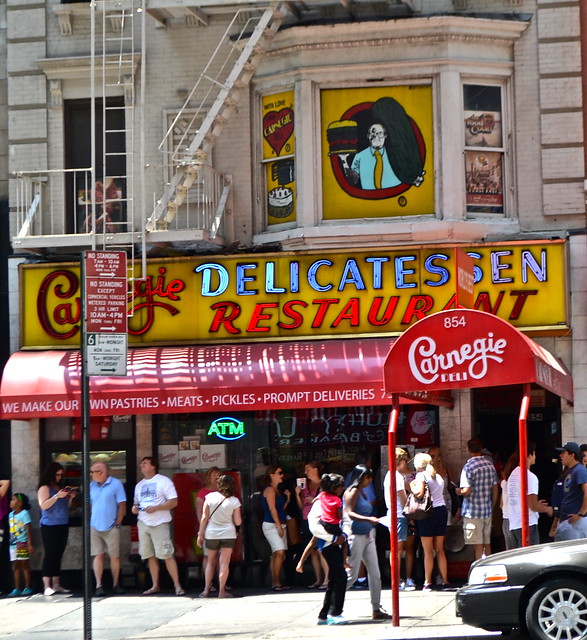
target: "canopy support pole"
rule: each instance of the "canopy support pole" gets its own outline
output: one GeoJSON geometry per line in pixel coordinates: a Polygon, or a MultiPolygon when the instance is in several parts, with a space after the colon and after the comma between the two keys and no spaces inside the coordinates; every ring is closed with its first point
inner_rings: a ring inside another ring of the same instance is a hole
{"type": "Polygon", "coordinates": [[[396,435],[400,412],[399,395],[394,393],[392,396],[392,405],[388,433],[388,467],[390,475],[390,494],[389,498],[390,512],[390,564],[391,586],[392,608],[392,626],[398,627],[400,622],[399,609],[399,568],[397,529],[397,513],[396,458],[395,454],[396,446],[396,435]]]}
{"type": "Polygon", "coordinates": [[[528,506],[528,480],[527,467],[528,451],[527,428],[527,420],[530,402],[531,385],[528,383],[524,385],[524,394],[521,404],[519,418],[519,454],[520,476],[520,498],[522,525],[522,547],[530,546],[530,536],[528,506]]]}

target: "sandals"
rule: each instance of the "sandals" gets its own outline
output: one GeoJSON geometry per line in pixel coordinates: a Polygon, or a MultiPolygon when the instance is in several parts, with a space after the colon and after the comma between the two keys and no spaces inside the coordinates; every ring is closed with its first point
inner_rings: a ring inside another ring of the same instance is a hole
{"type": "Polygon", "coordinates": [[[175,595],[178,596],[183,596],[185,595],[185,591],[183,588],[179,587],[178,587],[176,588],[175,589],[175,595]]]}

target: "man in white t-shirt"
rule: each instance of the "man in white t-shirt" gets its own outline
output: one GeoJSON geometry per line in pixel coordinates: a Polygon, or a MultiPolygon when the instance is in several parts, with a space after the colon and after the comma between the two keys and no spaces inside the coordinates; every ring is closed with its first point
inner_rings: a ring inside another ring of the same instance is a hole
{"type": "MultiPolygon", "coordinates": [[[[550,518],[553,514],[553,509],[543,500],[538,500],[539,482],[537,476],[529,470],[536,463],[535,443],[528,441],[527,470],[527,497],[530,538],[530,544],[534,545],[539,543],[538,523],[539,513],[546,513],[550,518]]],[[[514,549],[522,547],[522,523],[521,500],[521,469],[518,465],[512,472],[507,480],[507,500],[509,520],[509,528],[513,538],[514,549]]]]}
{"type": "Polygon", "coordinates": [[[138,516],[138,525],[140,553],[142,559],[147,560],[152,582],[151,588],[145,591],[142,595],[151,595],[160,592],[159,575],[159,559],[164,560],[167,569],[173,581],[176,595],[186,595],[179,581],[178,569],[174,554],[174,547],[171,539],[170,524],[172,517],[170,511],[178,505],[177,492],[173,483],[169,478],[158,473],[158,467],[154,457],[148,456],[141,459],[140,468],[144,478],[135,486],[134,499],[132,513],[138,516]]]}

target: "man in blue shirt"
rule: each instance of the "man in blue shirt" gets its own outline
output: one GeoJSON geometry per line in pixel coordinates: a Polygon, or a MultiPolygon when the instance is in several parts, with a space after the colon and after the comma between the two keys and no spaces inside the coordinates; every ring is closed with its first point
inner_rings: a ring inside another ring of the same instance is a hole
{"type": "Polygon", "coordinates": [[[587,523],[586,519],[587,513],[587,470],[582,463],[582,453],[578,444],[574,442],[568,442],[561,447],[556,449],[560,456],[561,462],[567,470],[563,480],[562,495],[560,503],[560,521],[555,536],[555,541],[578,539],[587,537],[587,523]]]}
{"type": "Polygon", "coordinates": [[[90,487],[91,517],[90,521],[91,531],[91,554],[94,558],[93,563],[93,569],[96,581],[96,596],[104,596],[105,592],[102,585],[102,578],[104,566],[104,556],[107,551],[110,558],[110,565],[113,583],[113,590],[117,595],[125,592],[119,584],[120,566],[120,527],[126,511],[126,495],[122,483],[116,478],[112,477],[106,464],[102,462],[94,462],[91,467],[92,480],[90,487]]]}

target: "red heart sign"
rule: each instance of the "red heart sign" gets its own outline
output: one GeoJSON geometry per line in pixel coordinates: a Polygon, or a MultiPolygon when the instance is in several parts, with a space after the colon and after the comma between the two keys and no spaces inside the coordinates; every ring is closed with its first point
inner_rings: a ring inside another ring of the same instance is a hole
{"type": "Polygon", "coordinates": [[[285,144],[293,133],[294,127],[294,113],[291,108],[287,107],[277,111],[271,111],[266,113],[263,119],[263,134],[265,139],[277,155],[279,155],[285,144]]]}

